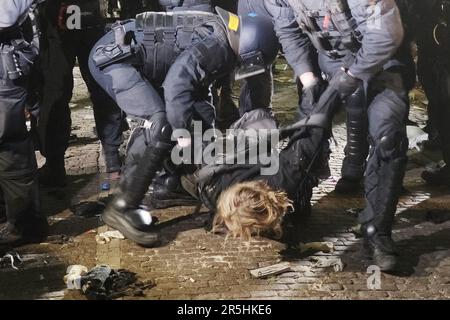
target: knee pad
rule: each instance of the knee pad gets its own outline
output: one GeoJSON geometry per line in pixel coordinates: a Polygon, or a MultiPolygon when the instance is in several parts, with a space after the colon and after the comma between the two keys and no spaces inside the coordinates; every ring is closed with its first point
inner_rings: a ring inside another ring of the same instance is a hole
{"type": "Polygon", "coordinates": [[[151,146],[160,149],[165,149],[170,148],[174,144],[171,139],[173,131],[171,126],[168,121],[165,113],[159,112],[152,116],[149,120],[144,123],[144,126],[146,130],[146,134],[148,146],[151,146]]]}

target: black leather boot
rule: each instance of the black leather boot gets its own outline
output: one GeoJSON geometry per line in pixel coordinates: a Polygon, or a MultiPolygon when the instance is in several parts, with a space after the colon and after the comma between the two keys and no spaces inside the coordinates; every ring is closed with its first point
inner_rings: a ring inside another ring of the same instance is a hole
{"type": "Polygon", "coordinates": [[[394,271],[396,268],[398,255],[396,250],[394,241],[392,239],[390,234],[385,233],[381,233],[375,226],[371,224],[367,224],[362,227],[364,238],[364,249],[366,250],[366,254],[373,259],[376,265],[380,267],[381,271],[386,272],[394,271]]]}
{"type": "Polygon", "coordinates": [[[163,209],[180,206],[195,206],[201,204],[200,200],[193,198],[189,193],[185,191],[181,184],[180,177],[176,175],[172,174],[164,174],[153,181],[150,191],[151,198],[150,203],[151,207],[155,209],[163,209]]]}
{"type": "Polygon", "coordinates": [[[153,147],[148,147],[143,155],[139,160],[136,166],[129,170],[125,169],[120,185],[120,190],[103,214],[102,219],[107,225],[118,230],[127,238],[145,247],[152,247],[159,243],[159,235],[154,228],[154,222],[150,211],[145,209],[141,205],[149,186],[156,175],[158,170],[162,169],[162,164],[167,155],[167,150],[153,147]]]}

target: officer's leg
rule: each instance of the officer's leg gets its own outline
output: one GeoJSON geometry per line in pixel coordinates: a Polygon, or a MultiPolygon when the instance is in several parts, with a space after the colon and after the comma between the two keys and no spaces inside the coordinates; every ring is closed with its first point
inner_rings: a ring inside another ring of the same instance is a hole
{"type": "Polygon", "coordinates": [[[439,67],[436,62],[436,58],[432,56],[426,56],[419,50],[417,65],[417,74],[420,82],[425,92],[428,102],[427,110],[428,116],[428,120],[426,130],[430,137],[426,145],[431,146],[436,145],[439,139],[437,132],[437,126],[435,122],[438,118],[438,111],[440,107],[440,93],[439,89],[440,85],[437,74],[439,73],[439,67]]]}
{"type": "Polygon", "coordinates": [[[141,204],[148,189],[157,172],[162,168],[163,161],[170,155],[172,130],[166,118],[164,103],[156,90],[142,76],[132,65],[124,64],[114,65],[100,71],[90,59],[90,71],[96,81],[117,103],[120,108],[127,113],[147,120],[145,125],[134,132],[129,143],[126,160],[120,183],[119,191],[102,217],[105,223],[119,230],[128,238],[144,246],[151,246],[157,244],[159,234],[149,231],[152,226],[151,213],[140,209],[141,204]]]}
{"type": "Polygon", "coordinates": [[[71,129],[71,118],[69,104],[72,97],[72,93],[74,84],[72,72],[75,64],[75,59],[76,49],[78,45],[77,40],[76,31],[61,32],[49,23],[45,33],[46,37],[45,41],[46,45],[42,49],[41,55],[44,84],[42,102],[40,108],[39,130],[41,139],[41,152],[46,158],[46,165],[40,170],[40,184],[53,187],[63,187],[66,183],[66,175],[64,161],[65,152],[68,147],[71,129]]]}
{"type": "Polygon", "coordinates": [[[270,66],[267,71],[263,74],[257,75],[249,78],[242,81],[241,86],[242,84],[239,105],[239,110],[241,117],[244,113],[260,108],[266,108],[270,109],[272,104],[273,88],[273,78],[272,71],[270,66]]]}
{"type": "Polygon", "coordinates": [[[445,185],[450,186],[450,145],[448,142],[450,138],[450,130],[449,126],[450,120],[450,74],[448,70],[449,66],[445,63],[436,63],[430,74],[431,74],[429,81],[432,81],[433,86],[429,93],[434,95],[429,98],[433,113],[432,122],[436,129],[439,137],[440,146],[445,164],[443,167],[423,172],[422,177],[428,183],[434,185],[445,185]]]}
{"type": "Polygon", "coordinates": [[[361,86],[354,94],[347,98],[345,106],[347,114],[347,144],[345,150],[345,156],[342,169],[342,177],[338,182],[335,189],[336,192],[344,194],[360,190],[362,187],[361,183],[363,178],[366,164],[366,160],[369,152],[367,110],[364,90],[361,86]]]}
{"type": "Polygon", "coordinates": [[[25,123],[25,108],[27,96],[26,90],[22,87],[0,80],[0,128],[0,189],[3,197],[7,222],[6,228],[0,232],[0,245],[13,246],[26,242],[33,242],[43,240],[47,232],[47,221],[40,214],[37,178],[37,169],[33,143],[31,138],[27,131],[25,123]]]}
{"type": "Polygon", "coordinates": [[[6,206],[3,192],[0,188],[0,224],[6,222],[6,206]]]}
{"type": "Polygon", "coordinates": [[[122,111],[112,99],[97,83],[92,77],[88,65],[89,54],[92,48],[103,34],[103,29],[92,29],[83,31],[82,40],[82,44],[78,50],[78,60],[82,76],[88,88],[93,105],[97,133],[102,144],[107,170],[108,173],[117,172],[121,170],[121,163],[119,153],[119,148],[123,141],[124,120],[122,111]]]}
{"type": "Polygon", "coordinates": [[[391,235],[395,212],[402,186],[407,160],[408,139],[406,133],[406,121],[408,113],[407,100],[407,95],[402,85],[401,75],[385,72],[376,81],[370,90],[376,93],[368,109],[369,130],[372,146],[366,172],[365,182],[366,207],[360,215],[360,221],[363,226],[366,247],[370,252],[378,266],[384,271],[394,270],[396,262],[396,254],[391,235]]]}
{"type": "Polygon", "coordinates": [[[214,100],[214,104],[217,110],[217,127],[223,130],[228,129],[233,123],[239,119],[239,111],[234,102],[232,96],[232,78],[231,74],[223,77],[215,82],[212,87],[212,92],[214,100]]]}

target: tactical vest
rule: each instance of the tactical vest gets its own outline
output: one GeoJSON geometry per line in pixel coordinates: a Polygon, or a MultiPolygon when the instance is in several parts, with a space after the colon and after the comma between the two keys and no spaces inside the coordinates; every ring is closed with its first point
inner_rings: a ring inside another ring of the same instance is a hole
{"type": "Polygon", "coordinates": [[[159,13],[155,12],[148,12],[137,15],[136,19],[136,32],[142,32],[143,36],[142,45],[145,50],[144,74],[149,77],[162,83],[169,69],[178,56],[185,50],[193,46],[196,42],[201,40],[211,32],[205,26],[205,24],[211,25],[214,30],[219,29],[225,30],[218,17],[212,13],[190,12],[159,13]]]}
{"type": "Polygon", "coordinates": [[[303,0],[288,0],[296,15],[297,21],[303,32],[307,34],[316,49],[320,52],[333,59],[339,59],[345,57],[349,52],[356,53],[360,49],[363,36],[357,29],[357,23],[351,13],[347,0],[333,0],[308,2],[306,6],[303,0]]]}
{"type": "Polygon", "coordinates": [[[212,7],[211,0],[159,0],[159,4],[167,11],[171,11],[177,8],[179,8],[183,10],[198,10],[202,11],[211,12],[212,11],[212,7]]]}

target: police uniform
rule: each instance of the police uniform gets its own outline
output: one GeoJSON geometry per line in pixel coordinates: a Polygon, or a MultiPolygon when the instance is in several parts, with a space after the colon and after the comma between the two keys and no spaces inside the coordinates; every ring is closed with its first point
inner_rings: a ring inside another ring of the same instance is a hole
{"type": "Polygon", "coordinates": [[[337,1],[295,0],[266,0],[266,5],[274,17],[275,27],[287,59],[298,75],[313,71],[309,47],[314,46],[319,52],[319,64],[322,71],[330,80],[332,85],[346,98],[361,90],[367,103],[359,108],[358,112],[367,112],[371,150],[365,174],[365,185],[366,207],[360,215],[360,221],[363,226],[367,245],[373,252],[376,261],[384,271],[395,267],[395,251],[391,236],[391,229],[407,162],[406,153],[408,145],[405,122],[408,114],[408,96],[404,86],[401,72],[405,64],[395,55],[402,44],[404,33],[399,11],[394,0],[363,1],[357,0],[337,1]]]}
{"type": "Polygon", "coordinates": [[[450,185],[450,131],[449,127],[450,119],[450,93],[449,89],[450,81],[450,30],[449,26],[450,20],[450,2],[442,0],[434,0],[432,1],[411,1],[410,15],[411,17],[411,25],[415,36],[418,49],[418,76],[429,101],[428,110],[429,120],[432,128],[436,130],[438,137],[440,148],[443,154],[443,159],[446,165],[436,170],[425,171],[422,176],[427,182],[433,185],[450,185]]]}
{"type": "Polygon", "coordinates": [[[168,157],[173,145],[171,140],[172,128],[188,128],[192,119],[202,120],[209,127],[213,127],[215,112],[209,93],[209,86],[213,80],[224,74],[232,72],[236,59],[227,41],[226,31],[215,15],[194,13],[189,15],[182,14],[150,13],[138,14],[137,19],[124,24],[125,31],[135,37],[139,51],[128,57],[128,61],[103,67],[101,61],[110,59],[108,44],[114,42],[114,33],[109,33],[98,42],[90,60],[91,72],[96,80],[128,115],[147,120],[143,127],[135,130],[128,144],[127,156],[120,184],[121,193],[116,197],[115,206],[104,213],[104,221],[111,226],[118,228],[128,221],[115,221],[110,215],[112,209],[126,214],[117,215],[116,219],[130,217],[130,221],[132,233],[127,233],[127,229],[123,230],[126,237],[141,244],[153,244],[158,236],[153,233],[143,233],[147,227],[131,218],[137,214],[127,214],[127,206],[132,210],[139,207],[157,171],[161,169],[163,161],[168,157]]]}
{"type": "MultiPolygon", "coordinates": [[[[252,110],[259,108],[265,108],[270,109],[272,105],[273,87],[273,83],[272,66],[269,66],[267,70],[264,74],[258,75],[242,81],[240,98],[239,103],[239,110],[241,115],[252,110]]],[[[265,6],[264,1],[258,0],[240,0],[238,3],[238,14],[243,16],[248,15],[258,15],[267,17],[273,19],[265,6]]]]}
{"type": "Polygon", "coordinates": [[[24,39],[22,26],[29,13],[31,7],[35,5],[35,0],[4,0],[0,8],[0,50],[1,54],[0,63],[0,188],[5,208],[7,222],[6,229],[0,230],[0,245],[14,245],[26,239],[38,240],[46,235],[47,220],[41,215],[39,203],[39,193],[36,174],[37,170],[33,142],[27,129],[25,115],[26,108],[30,107],[28,80],[30,75],[33,62],[37,59],[38,48],[24,39]]]}
{"type": "Polygon", "coordinates": [[[120,170],[121,166],[118,149],[122,142],[122,133],[124,129],[123,114],[114,102],[98,85],[91,77],[88,67],[88,58],[93,45],[105,34],[105,22],[99,13],[99,0],[74,0],[72,1],[49,1],[42,10],[42,15],[44,22],[42,29],[41,54],[44,83],[39,130],[41,141],[41,151],[47,161],[41,179],[43,183],[57,186],[65,184],[64,155],[68,145],[71,129],[71,120],[69,104],[73,91],[73,70],[77,60],[92,101],[96,125],[97,133],[102,145],[108,172],[115,172],[120,170]],[[66,21],[70,15],[66,13],[69,5],[78,5],[81,11],[80,29],[70,29],[66,21]]]}
{"type": "Polygon", "coordinates": [[[173,11],[194,11],[213,12],[214,10],[212,6],[211,0],[158,0],[160,5],[164,11],[168,12],[173,11]]]}
{"type": "Polygon", "coordinates": [[[120,191],[111,205],[103,214],[103,218],[107,224],[125,232],[125,236],[143,245],[153,244],[157,235],[145,232],[149,219],[141,216],[142,211],[138,209],[150,184],[168,156],[173,146],[171,139],[172,129],[189,129],[193,120],[202,120],[206,129],[214,127],[216,112],[211,100],[210,87],[214,81],[233,71],[240,61],[242,73],[248,68],[253,69],[259,65],[258,70],[264,72],[264,62],[272,63],[276,55],[273,47],[276,37],[268,22],[253,18],[243,22],[238,17],[227,12],[222,12],[221,17],[214,14],[188,11],[168,13],[147,12],[137,16],[136,20],[114,26],[113,30],[100,40],[93,51],[90,63],[90,69],[95,79],[127,114],[146,120],[145,124],[134,132],[129,142],[125,167],[120,184],[120,191]],[[245,37],[248,43],[240,38],[240,32],[262,37],[264,32],[264,40],[258,41],[245,37]],[[267,46],[262,45],[269,42],[267,46]]]}

